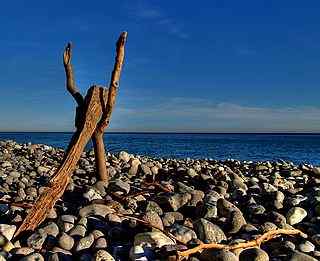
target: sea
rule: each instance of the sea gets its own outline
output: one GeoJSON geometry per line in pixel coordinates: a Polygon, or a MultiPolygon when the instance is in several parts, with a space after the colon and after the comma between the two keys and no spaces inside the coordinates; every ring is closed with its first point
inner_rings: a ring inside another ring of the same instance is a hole
{"type": "MultiPolygon", "coordinates": [[[[222,160],[233,159],[249,161],[274,161],[281,160],[293,162],[294,164],[306,163],[314,165],[320,165],[320,134],[297,134],[243,133],[176,133],[114,133],[105,133],[105,142],[106,150],[113,153],[119,152],[123,150],[133,154],[144,155],[159,158],[178,158],[213,159],[222,160]]],[[[66,148],[72,136],[72,132],[0,132],[0,140],[14,140],[20,143],[46,144],[52,146],[62,148],[66,148]]],[[[92,145],[91,142],[86,149],[90,149],[92,145]]]]}

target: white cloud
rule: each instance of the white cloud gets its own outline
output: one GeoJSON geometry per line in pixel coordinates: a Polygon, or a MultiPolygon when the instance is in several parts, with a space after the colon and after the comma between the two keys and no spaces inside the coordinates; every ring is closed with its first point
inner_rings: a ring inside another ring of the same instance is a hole
{"type": "Polygon", "coordinates": [[[320,132],[320,108],[316,107],[289,107],[273,108],[249,106],[223,102],[215,104],[208,100],[176,97],[172,98],[165,102],[153,104],[151,107],[117,108],[113,119],[114,123],[113,127],[123,129],[131,129],[139,131],[149,130],[168,131],[196,131],[213,132],[217,131],[246,132],[288,131],[297,132],[320,132]]]}
{"type": "Polygon", "coordinates": [[[189,38],[189,33],[185,32],[184,27],[182,23],[175,20],[168,16],[164,11],[159,8],[150,5],[146,3],[139,2],[139,3],[134,5],[130,5],[128,8],[130,14],[132,15],[136,18],[144,20],[155,24],[161,27],[165,30],[170,34],[182,39],[186,39],[189,38]]]}

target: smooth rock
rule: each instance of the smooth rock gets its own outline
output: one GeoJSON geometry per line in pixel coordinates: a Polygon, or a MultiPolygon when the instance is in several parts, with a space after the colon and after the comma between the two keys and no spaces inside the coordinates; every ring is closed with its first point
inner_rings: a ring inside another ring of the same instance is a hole
{"type": "Polygon", "coordinates": [[[73,237],[72,237],[65,233],[62,233],[62,234],[59,239],[58,242],[59,246],[64,249],[67,250],[71,250],[74,245],[74,241],[73,237]]]}
{"type": "Polygon", "coordinates": [[[207,249],[203,251],[200,256],[200,261],[238,261],[238,259],[232,252],[225,250],[207,249]]]}
{"type": "Polygon", "coordinates": [[[140,246],[144,247],[144,246],[153,248],[153,249],[157,247],[159,248],[165,245],[175,245],[175,242],[164,234],[161,232],[155,231],[153,232],[146,232],[135,235],[134,240],[134,246],[140,246]]]}
{"type": "Polygon", "coordinates": [[[219,243],[227,239],[226,236],[221,228],[205,219],[202,218],[194,222],[194,229],[199,239],[206,243],[219,243]]]}
{"type": "Polygon", "coordinates": [[[94,241],[94,236],[91,234],[89,234],[89,235],[80,239],[78,243],[77,243],[75,248],[77,252],[78,251],[82,251],[82,250],[90,248],[94,241]]]}
{"type": "Polygon", "coordinates": [[[287,223],[290,225],[294,225],[300,223],[307,215],[307,211],[300,207],[292,207],[288,212],[286,217],[287,219],[287,223]]]}
{"type": "Polygon", "coordinates": [[[12,239],[14,234],[16,230],[16,226],[15,225],[1,224],[0,225],[0,234],[2,234],[6,239],[10,240],[12,239]]]}
{"type": "Polygon", "coordinates": [[[42,247],[47,237],[47,233],[42,229],[38,229],[37,231],[30,236],[27,240],[27,245],[32,248],[38,250],[40,250],[42,247]]]}
{"type": "Polygon", "coordinates": [[[95,253],[94,260],[99,261],[115,261],[115,259],[105,250],[99,250],[95,253]]]}
{"type": "Polygon", "coordinates": [[[239,256],[239,261],[269,261],[269,257],[267,253],[263,250],[259,248],[249,248],[251,249],[246,249],[242,251],[241,252],[239,256]]]}

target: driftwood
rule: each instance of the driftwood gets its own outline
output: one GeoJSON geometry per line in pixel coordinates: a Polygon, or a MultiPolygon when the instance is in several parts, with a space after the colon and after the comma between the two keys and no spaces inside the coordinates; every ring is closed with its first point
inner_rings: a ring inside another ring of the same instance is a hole
{"type": "Polygon", "coordinates": [[[96,169],[99,175],[102,180],[108,180],[108,173],[106,167],[105,150],[103,140],[103,134],[105,129],[109,124],[119,84],[119,80],[124,58],[124,49],[127,33],[123,32],[120,36],[117,45],[116,61],[112,75],[109,91],[102,87],[94,86],[89,89],[84,99],[75,85],[71,61],[72,55],[70,42],[67,46],[64,52],[63,61],[66,74],[66,85],[67,89],[74,98],[78,104],[75,123],[77,129],[71,140],[67,150],[67,154],[58,170],[53,176],[44,192],[39,197],[31,209],[24,221],[15,234],[15,238],[24,231],[33,230],[44,220],[56,202],[63,194],[70,180],[70,178],[83,151],[86,145],[91,138],[93,139],[96,162],[96,169]]]}
{"type": "Polygon", "coordinates": [[[284,235],[299,235],[305,238],[307,237],[307,235],[301,231],[296,229],[275,229],[277,230],[272,230],[265,233],[259,237],[257,239],[246,242],[229,245],[214,243],[210,243],[206,244],[204,243],[191,249],[190,249],[183,251],[178,251],[178,260],[182,260],[186,259],[191,255],[202,251],[205,249],[213,249],[222,250],[220,249],[228,250],[245,249],[247,248],[260,247],[261,244],[277,237],[277,236],[284,235]]]}

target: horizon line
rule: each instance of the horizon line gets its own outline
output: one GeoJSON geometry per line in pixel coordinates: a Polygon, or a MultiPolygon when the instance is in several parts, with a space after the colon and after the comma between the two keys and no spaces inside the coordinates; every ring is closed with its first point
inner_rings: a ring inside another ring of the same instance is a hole
{"type": "MultiPolygon", "coordinates": [[[[189,131],[185,132],[176,131],[178,132],[170,131],[109,131],[111,132],[106,132],[106,134],[218,134],[216,135],[225,134],[264,134],[275,135],[279,134],[294,135],[320,135],[320,132],[316,132],[308,131],[304,132],[298,131],[283,131],[257,132],[187,132],[189,131]]],[[[1,131],[0,129],[0,134],[3,133],[45,133],[65,133],[72,134],[75,132],[71,131],[1,131]]]]}

